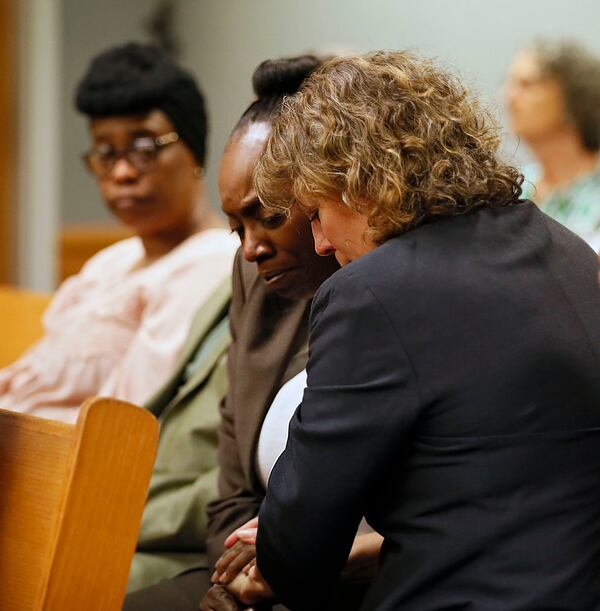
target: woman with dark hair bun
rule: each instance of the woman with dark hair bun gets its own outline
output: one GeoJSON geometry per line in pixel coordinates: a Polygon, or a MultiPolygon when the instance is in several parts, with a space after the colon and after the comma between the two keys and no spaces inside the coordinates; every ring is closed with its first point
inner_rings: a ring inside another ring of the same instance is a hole
{"type": "MultiPolygon", "coordinates": [[[[255,552],[252,537],[252,520],[257,514],[264,495],[270,470],[285,445],[289,419],[301,399],[306,377],[308,321],[312,295],[322,282],[339,267],[333,258],[316,256],[309,220],[301,210],[292,211],[290,215],[271,214],[264,209],[253,187],[252,174],[270,135],[272,122],[279,112],[285,96],[295,93],[309,74],[322,63],[316,56],[306,55],[301,57],[264,61],[253,74],[253,87],[257,98],[245,111],[234,128],[222,158],[219,184],[223,208],[232,229],[240,236],[242,247],[234,265],[233,290],[230,319],[233,340],[228,356],[229,388],[219,433],[219,498],[209,506],[208,557],[216,567],[212,588],[206,570],[191,571],[127,596],[124,611],[197,611],[199,601],[205,594],[200,609],[228,611],[246,607],[234,595],[243,593],[235,587],[252,564],[255,552]]],[[[346,581],[351,584],[340,598],[339,609],[357,608],[365,580],[370,577],[376,564],[372,548],[378,550],[379,538],[366,533],[358,542],[347,568],[346,581]]]]}

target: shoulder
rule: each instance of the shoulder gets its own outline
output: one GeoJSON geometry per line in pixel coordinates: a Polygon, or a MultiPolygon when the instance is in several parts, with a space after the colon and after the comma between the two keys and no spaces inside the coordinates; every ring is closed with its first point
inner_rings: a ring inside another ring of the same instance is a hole
{"type": "Polygon", "coordinates": [[[162,278],[170,284],[178,285],[180,281],[194,280],[200,285],[206,282],[212,285],[217,277],[230,277],[232,264],[239,242],[225,230],[217,229],[211,229],[192,236],[183,242],[170,252],[159,259],[145,270],[145,281],[155,284],[157,278],[162,278]]]}
{"type": "Polygon", "coordinates": [[[193,235],[172,251],[182,257],[200,255],[224,254],[228,256],[232,259],[240,244],[239,238],[228,230],[221,228],[214,228],[205,230],[193,235]]]}
{"type": "Polygon", "coordinates": [[[430,289],[439,289],[456,283],[460,276],[472,276],[477,273],[478,261],[493,260],[497,249],[510,249],[522,244],[524,239],[544,232],[546,217],[533,202],[524,201],[498,208],[484,208],[465,214],[432,221],[393,238],[333,274],[322,286],[314,300],[322,303],[335,295],[344,295],[350,300],[360,299],[362,293],[371,293],[382,303],[394,299],[395,309],[409,307],[417,295],[421,295],[430,289]]]}
{"type": "Polygon", "coordinates": [[[522,187],[522,197],[525,199],[535,199],[536,190],[536,186],[539,181],[541,173],[539,165],[532,163],[523,166],[522,173],[524,177],[524,181],[522,187]]]}
{"type": "Polygon", "coordinates": [[[587,205],[593,206],[595,204],[595,211],[598,211],[598,197],[600,193],[600,164],[593,171],[577,180],[572,185],[573,196],[577,198],[577,203],[582,206],[587,205]]]}
{"type": "Polygon", "coordinates": [[[85,276],[89,274],[93,275],[99,272],[105,272],[114,273],[115,270],[128,269],[143,257],[144,251],[140,237],[132,237],[115,243],[103,249],[91,257],[83,266],[80,273],[85,276]]]}
{"type": "Polygon", "coordinates": [[[407,258],[402,256],[402,251],[410,251],[407,239],[408,234],[393,238],[352,262],[347,264],[332,275],[322,284],[315,296],[315,301],[319,302],[330,299],[334,295],[344,295],[358,297],[360,292],[366,291],[371,292],[374,286],[378,284],[377,278],[388,278],[391,270],[395,269],[397,273],[408,264],[407,258]]]}
{"type": "Polygon", "coordinates": [[[398,258],[396,251],[403,248],[397,237],[339,269],[323,283],[316,293],[312,303],[311,314],[311,327],[314,331],[321,321],[330,321],[326,324],[352,319],[367,321],[372,315],[379,315],[381,311],[381,302],[385,301],[386,283],[391,279],[390,272],[398,258]]]}

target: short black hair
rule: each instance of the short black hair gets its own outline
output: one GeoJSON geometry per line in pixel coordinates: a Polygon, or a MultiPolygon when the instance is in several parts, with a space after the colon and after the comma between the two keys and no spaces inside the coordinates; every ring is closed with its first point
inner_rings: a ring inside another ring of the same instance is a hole
{"type": "Polygon", "coordinates": [[[314,55],[307,54],[290,58],[270,59],[263,61],[255,70],[252,77],[252,86],[256,98],[244,112],[233,130],[234,133],[241,130],[250,123],[265,121],[270,123],[279,111],[285,96],[292,95],[296,93],[306,78],[317,68],[322,64],[324,60],[314,55]]]}
{"type": "Polygon", "coordinates": [[[92,118],[120,115],[142,114],[158,108],[169,117],[181,139],[189,147],[200,166],[204,167],[206,154],[207,118],[203,96],[193,76],[178,66],[166,52],[157,46],[132,42],[108,49],[94,58],[76,90],[75,103],[78,110],[92,118]]]}

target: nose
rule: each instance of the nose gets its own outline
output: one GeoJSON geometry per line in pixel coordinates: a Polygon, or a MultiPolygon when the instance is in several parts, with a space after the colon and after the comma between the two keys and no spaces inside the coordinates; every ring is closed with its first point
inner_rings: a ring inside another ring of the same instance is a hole
{"type": "Polygon", "coordinates": [[[323,256],[329,256],[335,253],[335,248],[324,235],[320,221],[314,218],[311,222],[311,228],[315,245],[315,250],[318,255],[323,256]]]}
{"type": "Polygon", "coordinates": [[[273,255],[273,247],[269,241],[267,240],[257,232],[248,228],[245,228],[244,235],[242,242],[243,254],[245,259],[250,262],[256,262],[273,255]]]}
{"type": "Polygon", "coordinates": [[[139,178],[139,171],[125,158],[118,158],[109,175],[114,182],[121,183],[133,182],[139,178]]]}
{"type": "Polygon", "coordinates": [[[503,86],[502,91],[506,106],[510,109],[513,107],[516,100],[520,94],[518,87],[513,80],[508,79],[503,86]]]}

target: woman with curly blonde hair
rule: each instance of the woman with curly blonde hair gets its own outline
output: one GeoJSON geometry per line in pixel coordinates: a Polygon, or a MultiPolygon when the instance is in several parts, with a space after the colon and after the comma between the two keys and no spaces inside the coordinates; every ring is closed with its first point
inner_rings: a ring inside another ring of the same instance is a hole
{"type": "Polygon", "coordinates": [[[391,54],[378,53],[371,56],[331,60],[330,71],[315,75],[310,88],[287,104],[281,120],[276,125],[267,154],[255,174],[258,187],[270,207],[287,211],[298,201],[309,210],[315,198],[341,198],[352,210],[363,211],[368,200],[369,234],[376,244],[437,217],[459,215],[481,207],[501,207],[516,200],[520,193],[521,176],[515,169],[501,162],[496,154],[500,141],[496,123],[455,77],[432,64],[405,53],[391,54]]]}
{"type": "Polygon", "coordinates": [[[378,575],[367,595],[362,609],[417,611],[449,609],[546,609],[577,610],[597,608],[600,603],[600,374],[600,295],[595,254],[580,240],[520,197],[520,173],[499,159],[496,125],[456,78],[425,60],[400,52],[379,52],[357,57],[333,59],[319,68],[285,104],[254,176],[258,195],[267,207],[283,212],[299,205],[311,217],[317,252],[335,255],[343,267],[324,283],[313,301],[307,388],[290,425],[287,447],[273,469],[259,516],[256,566],[248,570],[246,600],[249,605],[272,594],[292,610],[325,608],[346,558],[362,515],[384,538],[378,575]]]}

